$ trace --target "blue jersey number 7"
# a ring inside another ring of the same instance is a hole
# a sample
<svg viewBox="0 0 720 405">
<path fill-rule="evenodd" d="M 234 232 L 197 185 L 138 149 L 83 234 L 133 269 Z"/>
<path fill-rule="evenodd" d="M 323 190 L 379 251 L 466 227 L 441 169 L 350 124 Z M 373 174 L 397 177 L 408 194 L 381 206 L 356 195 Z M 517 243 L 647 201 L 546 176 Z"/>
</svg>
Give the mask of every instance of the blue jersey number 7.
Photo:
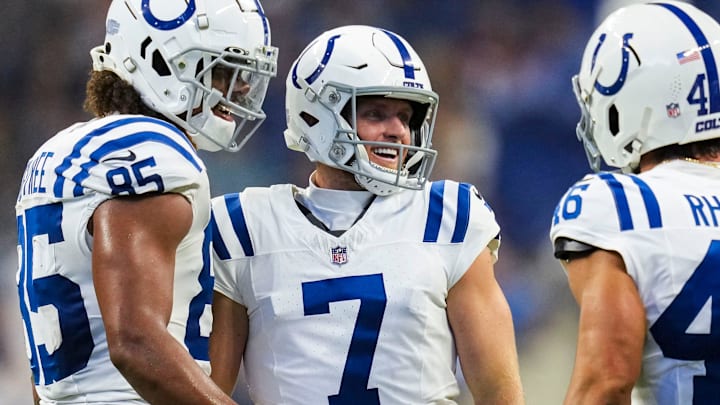
<svg viewBox="0 0 720 405">
<path fill-rule="evenodd" d="M 336 278 L 304 283 L 302 285 L 304 312 L 306 316 L 325 314 L 330 314 L 329 303 L 334 302 L 360 299 L 360 306 L 338 394 L 328 397 L 330 405 L 356 404 L 379 405 L 379 397 L 377 388 L 367 389 L 372 363 L 387 302 L 382 274 Z"/>
</svg>

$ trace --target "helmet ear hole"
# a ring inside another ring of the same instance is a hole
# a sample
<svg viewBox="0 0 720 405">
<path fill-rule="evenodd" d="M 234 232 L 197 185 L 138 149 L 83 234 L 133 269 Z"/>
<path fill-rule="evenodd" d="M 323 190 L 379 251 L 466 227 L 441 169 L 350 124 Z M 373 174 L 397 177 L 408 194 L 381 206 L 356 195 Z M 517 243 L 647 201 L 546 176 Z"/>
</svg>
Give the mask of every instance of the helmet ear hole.
<svg viewBox="0 0 720 405">
<path fill-rule="evenodd" d="M 159 51 L 155 50 L 153 53 L 152 68 L 157 72 L 160 77 L 171 76 L 171 72 L 165 60 Z"/>
<path fill-rule="evenodd" d="M 617 108 L 614 103 L 609 109 L 608 114 L 609 129 L 613 136 L 617 135 L 620 131 L 619 126 L 619 113 Z"/>
<path fill-rule="evenodd" d="M 630 142 L 624 146 L 624 150 L 628 153 L 632 153 L 633 151 L 633 142 Z"/>
<path fill-rule="evenodd" d="M 313 127 L 315 125 L 319 122 L 319 119 L 312 115 L 304 111 L 299 114 L 301 118 L 309 127 Z"/>
</svg>

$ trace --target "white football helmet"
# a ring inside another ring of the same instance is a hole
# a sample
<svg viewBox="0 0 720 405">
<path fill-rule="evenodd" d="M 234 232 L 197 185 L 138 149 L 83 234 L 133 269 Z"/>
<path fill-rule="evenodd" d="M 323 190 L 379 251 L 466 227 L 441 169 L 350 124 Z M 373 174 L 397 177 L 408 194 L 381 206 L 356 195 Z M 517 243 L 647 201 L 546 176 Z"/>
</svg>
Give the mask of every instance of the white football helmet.
<svg viewBox="0 0 720 405">
<path fill-rule="evenodd" d="M 184 129 L 200 149 L 214 151 L 221 150 L 238 151 L 266 118 L 262 108 L 270 78 L 276 75 L 277 49 L 270 45 L 270 31 L 268 21 L 258 0 L 113 0 L 107 15 L 105 44 L 92 49 L 93 67 L 95 71 L 110 70 L 132 85 L 140 95 L 144 103 Z M 222 90 L 213 87 L 213 82 L 222 83 Z"/>
<path fill-rule="evenodd" d="M 579 73 L 573 79 L 573 87 L 582 111 L 582 116 L 577 128 L 577 137 L 583 142 L 592 170 L 599 171 L 601 167 L 601 155 L 607 165 L 629 172 L 637 168 L 642 154 L 664 146 L 687 143 L 720 137 L 720 85 L 718 67 L 720 63 L 720 25 L 708 15 L 688 3 L 672 1 L 663 1 L 652 3 L 631 5 L 620 9 L 609 15 L 594 32 L 585 49 Z"/>
<path fill-rule="evenodd" d="M 432 171 L 437 153 L 430 145 L 437 111 L 438 96 L 432 89 L 425 66 L 409 43 L 398 35 L 387 30 L 366 26 L 344 26 L 323 33 L 308 45 L 293 64 L 286 80 L 286 98 L 287 128 L 284 134 L 287 146 L 293 150 L 305 152 L 310 160 L 353 173 L 358 184 L 377 195 L 387 195 L 403 189 L 421 190 Z M 414 111 L 410 123 L 414 145 L 404 145 L 388 142 L 368 142 L 361 140 L 356 131 L 356 98 L 369 95 L 379 96 L 410 101 Z M 379 146 L 394 149 L 407 158 L 399 163 L 395 171 L 370 162 L 368 148 Z M 352 107 L 346 112 L 347 120 L 341 114 L 346 106 Z"/>
</svg>

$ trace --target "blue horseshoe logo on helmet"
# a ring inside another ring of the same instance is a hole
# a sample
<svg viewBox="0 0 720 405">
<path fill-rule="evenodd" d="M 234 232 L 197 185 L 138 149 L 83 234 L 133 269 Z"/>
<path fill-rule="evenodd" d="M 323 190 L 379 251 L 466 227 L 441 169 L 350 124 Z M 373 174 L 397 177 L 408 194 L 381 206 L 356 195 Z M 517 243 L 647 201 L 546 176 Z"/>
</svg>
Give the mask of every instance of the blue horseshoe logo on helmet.
<svg viewBox="0 0 720 405">
<path fill-rule="evenodd" d="M 189 0 L 185 11 L 178 17 L 172 20 L 160 20 L 153 14 L 150 8 L 150 0 L 142 0 L 141 6 L 143 15 L 146 21 L 152 26 L 158 29 L 166 31 L 175 29 L 186 23 L 195 12 L 196 8 L 195 0 Z"/>
<path fill-rule="evenodd" d="M 623 86 L 627 76 L 629 65 L 629 53 L 628 49 L 629 45 L 628 42 L 633 37 L 633 33 L 627 33 L 623 35 L 623 46 L 621 50 L 622 58 L 622 63 L 621 70 L 617 79 L 612 85 L 606 87 L 596 81 L 594 86 L 596 90 L 607 96 L 616 94 Z M 599 38 L 599 42 L 594 52 L 591 67 L 591 71 L 595 69 L 595 64 L 598 53 L 606 38 L 606 34 L 603 33 Z"/>
</svg>

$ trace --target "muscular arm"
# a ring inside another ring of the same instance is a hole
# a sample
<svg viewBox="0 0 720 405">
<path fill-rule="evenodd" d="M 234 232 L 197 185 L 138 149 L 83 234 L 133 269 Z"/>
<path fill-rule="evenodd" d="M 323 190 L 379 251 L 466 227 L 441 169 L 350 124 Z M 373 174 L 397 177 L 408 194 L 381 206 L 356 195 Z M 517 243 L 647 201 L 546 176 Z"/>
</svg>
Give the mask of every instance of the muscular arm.
<svg viewBox="0 0 720 405">
<path fill-rule="evenodd" d="M 447 300 L 447 308 L 449 321 L 453 331 L 463 373 L 476 404 L 524 404 L 511 312 L 504 295 L 494 276 L 493 260 L 489 250 L 485 249 L 476 259 L 459 282 L 450 289 Z"/>
<path fill-rule="evenodd" d="M 642 354 L 646 328 L 645 311 L 635 284 L 627 273 L 622 259 L 617 253 L 602 250 L 598 250 L 587 256 L 563 262 L 568 274 L 570 287 L 574 296 L 580 307 L 580 318 L 576 357 L 570 384 L 565 400 L 565 404 L 630 404 L 631 391 L 641 371 Z"/>
<path fill-rule="evenodd" d="M 244 351 L 248 334 L 248 317 L 246 308 L 222 294 L 215 292 L 213 302 L 213 326 L 210 338 L 210 358 L 212 370 L 211 377 L 220 388 L 228 394 L 232 393 L 236 382 Z"/>
<path fill-rule="evenodd" d="M 177 247 L 190 228 L 192 212 L 189 202 L 179 194 L 163 194 L 154 196 L 117 198 L 105 202 L 96 209 L 93 216 L 93 271 L 94 283 L 107 334 L 110 355 L 112 362 L 142 397 L 154 404 L 230 404 L 235 403 L 220 390 L 195 362 L 184 347 L 169 334 L 167 327 L 172 310 L 175 257 Z"/>
</svg>

